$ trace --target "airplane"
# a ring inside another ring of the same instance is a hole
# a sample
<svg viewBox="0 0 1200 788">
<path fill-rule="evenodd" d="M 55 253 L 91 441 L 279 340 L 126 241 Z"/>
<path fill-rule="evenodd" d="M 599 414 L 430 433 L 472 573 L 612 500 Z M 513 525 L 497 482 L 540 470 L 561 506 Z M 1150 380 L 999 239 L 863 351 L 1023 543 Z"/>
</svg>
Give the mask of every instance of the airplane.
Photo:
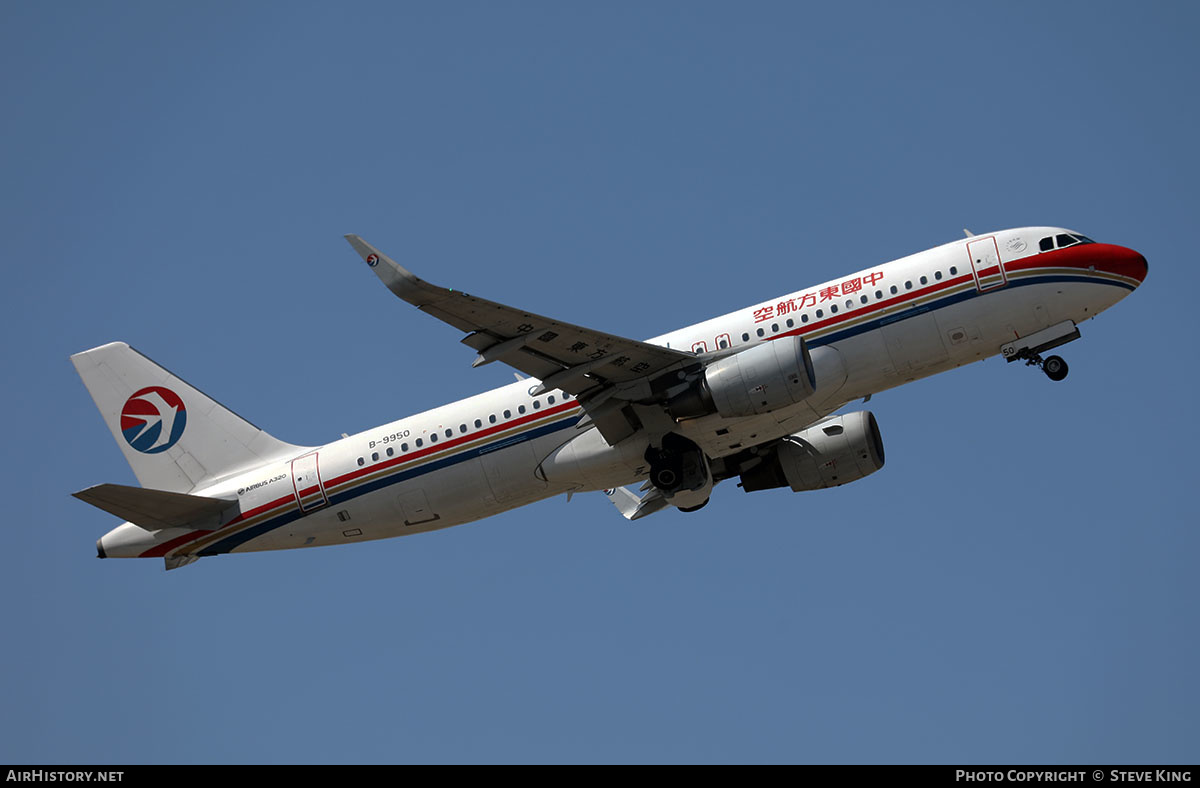
<svg viewBox="0 0 1200 788">
<path fill-rule="evenodd" d="M 514 383 L 318 446 L 297 446 L 274 438 L 122 342 L 106 344 L 70 357 L 142 487 L 101 483 L 73 495 L 126 521 L 96 541 L 99 558 L 161 557 L 169 571 L 207 556 L 350 543 L 431 531 L 477 520 L 556 495 L 604 491 L 622 516 L 632 521 L 669 508 L 692 513 L 706 505 L 716 484 L 734 478 L 745 492 L 785 488 L 800 493 L 864 479 L 885 465 L 879 424 L 869 410 L 838 413 L 850 403 L 885 390 L 993 356 L 1039 368 L 1054 382 L 1065 378 L 1069 368 L 1061 356 L 1041 354 L 1080 337 L 1079 326 L 1135 291 L 1148 273 L 1142 254 L 1058 227 L 1024 227 L 965 238 L 750 306 L 646 341 L 630 340 L 425 282 L 355 234 L 345 239 L 394 295 L 465 334 L 460 341 L 475 353 L 474 367 L 500 361 L 516 370 Z"/>
</svg>

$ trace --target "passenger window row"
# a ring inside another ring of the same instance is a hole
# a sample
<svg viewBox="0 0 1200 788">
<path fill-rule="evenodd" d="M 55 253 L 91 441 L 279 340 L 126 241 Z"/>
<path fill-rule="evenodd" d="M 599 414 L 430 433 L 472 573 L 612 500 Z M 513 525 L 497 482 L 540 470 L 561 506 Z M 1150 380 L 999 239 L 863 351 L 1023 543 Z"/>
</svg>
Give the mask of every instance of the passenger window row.
<svg viewBox="0 0 1200 788">
<path fill-rule="evenodd" d="M 825 316 L 824 308 L 816 308 L 814 312 L 804 311 L 798 319 L 801 324 L 809 322 L 811 318 L 820 319 Z M 872 300 L 866 293 L 859 297 L 859 304 L 866 305 Z M 883 290 L 874 290 L 874 300 L 878 301 L 883 299 L 885 295 Z M 837 314 L 840 306 L 836 303 L 830 303 L 828 307 L 831 314 Z M 844 303 L 844 309 L 849 310 L 854 308 L 854 299 L 847 299 Z M 766 336 L 766 328 L 760 327 L 755 330 L 756 336 L 761 338 Z M 771 323 L 770 332 L 774 334 L 779 332 L 781 328 L 779 323 Z M 935 280 L 942 281 L 943 275 L 942 270 L 936 270 L 933 275 Z M 786 328 L 792 328 L 796 325 L 794 319 L 788 318 L 785 322 Z M 741 338 L 743 342 L 749 342 L 751 337 L 750 332 L 743 332 Z M 892 285 L 889 289 L 890 294 L 895 295 L 899 293 L 898 285 Z M 923 275 L 918 279 L 921 285 L 928 285 L 928 277 Z M 957 275 L 958 271 L 957 266 L 951 266 L 948 273 L 952 276 Z M 913 287 L 913 282 L 909 280 L 904 283 L 904 289 L 910 291 Z M 721 347 L 726 347 L 722 342 Z"/>
<path fill-rule="evenodd" d="M 428 443 L 433 444 L 439 440 L 439 434 L 436 430 L 428 434 Z M 412 448 L 422 448 L 425 444 L 425 438 L 419 437 L 412 442 Z M 541 398 L 535 398 L 532 402 L 532 410 L 539 410 L 544 406 Z M 553 406 L 559 399 L 552 394 L 545 398 L 545 406 Z M 379 461 L 383 458 L 379 452 L 372 452 L 368 460 L 373 463 Z M 502 413 L 502 418 L 507 421 L 513 417 L 513 409 L 504 409 Z M 454 428 L 445 428 L 441 434 L 446 438 L 454 437 L 455 432 Z M 484 425 L 483 418 L 475 418 L 472 423 L 475 429 L 481 429 Z M 470 430 L 466 422 L 458 426 L 458 434 L 467 434 Z M 487 424 L 492 425 L 498 423 L 498 418 L 496 414 L 489 414 L 487 418 Z M 410 451 L 410 443 L 402 442 L 399 447 L 399 452 L 404 453 Z M 383 457 L 393 457 L 396 450 L 392 447 L 388 447 L 384 452 Z M 360 456 L 357 460 L 357 465 L 361 467 L 366 465 L 368 461 L 367 456 Z M 522 404 L 517 406 L 517 414 L 525 414 L 528 410 L 526 405 Z M 572 395 L 568 393 L 563 393 L 561 399 L 566 402 L 572 399 Z"/>
</svg>

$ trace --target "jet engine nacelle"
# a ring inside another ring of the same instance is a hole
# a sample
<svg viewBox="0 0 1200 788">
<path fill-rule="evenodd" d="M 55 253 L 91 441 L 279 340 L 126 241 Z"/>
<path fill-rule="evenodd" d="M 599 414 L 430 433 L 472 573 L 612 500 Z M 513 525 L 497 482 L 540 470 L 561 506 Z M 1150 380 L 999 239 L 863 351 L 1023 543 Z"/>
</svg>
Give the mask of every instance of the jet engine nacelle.
<svg viewBox="0 0 1200 788">
<path fill-rule="evenodd" d="M 748 492 L 786 486 L 797 492 L 837 486 L 860 479 L 880 469 L 884 464 L 884 448 L 876 420 L 870 411 L 862 411 L 831 418 L 781 440 L 776 444 L 774 455 L 741 475 L 742 488 Z"/>
<path fill-rule="evenodd" d="M 678 417 L 698 416 L 713 413 L 732 418 L 765 414 L 803 401 L 814 393 L 817 382 L 812 360 L 803 337 L 790 336 L 760 344 L 710 363 L 696 387 L 671 402 L 671 412 Z"/>
</svg>

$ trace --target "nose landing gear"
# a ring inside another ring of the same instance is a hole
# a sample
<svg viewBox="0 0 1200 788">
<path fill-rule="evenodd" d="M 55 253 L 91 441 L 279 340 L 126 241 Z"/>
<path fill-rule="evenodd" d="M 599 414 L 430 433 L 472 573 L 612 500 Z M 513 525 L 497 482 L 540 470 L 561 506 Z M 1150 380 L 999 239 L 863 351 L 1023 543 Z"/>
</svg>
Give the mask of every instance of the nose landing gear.
<svg viewBox="0 0 1200 788">
<path fill-rule="evenodd" d="M 1052 381 L 1061 381 L 1068 375 L 1068 365 L 1060 356 L 1051 356 L 1043 360 L 1039 354 L 1080 338 L 1080 333 L 1073 320 L 1066 320 L 1057 324 L 1001 345 L 1000 350 L 1002 356 L 1009 362 L 1024 360 L 1026 365 L 1039 366 Z"/>
<path fill-rule="evenodd" d="M 1051 356 L 1044 360 L 1042 366 L 1043 370 L 1047 376 L 1053 381 L 1061 381 L 1068 375 L 1069 368 L 1065 360 L 1058 356 Z"/>
<path fill-rule="evenodd" d="M 1038 354 L 1024 351 L 1021 356 L 1025 359 L 1026 365 L 1040 367 L 1050 380 L 1057 382 L 1066 378 L 1069 370 L 1068 364 L 1062 357 L 1054 355 L 1044 359 Z"/>
</svg>

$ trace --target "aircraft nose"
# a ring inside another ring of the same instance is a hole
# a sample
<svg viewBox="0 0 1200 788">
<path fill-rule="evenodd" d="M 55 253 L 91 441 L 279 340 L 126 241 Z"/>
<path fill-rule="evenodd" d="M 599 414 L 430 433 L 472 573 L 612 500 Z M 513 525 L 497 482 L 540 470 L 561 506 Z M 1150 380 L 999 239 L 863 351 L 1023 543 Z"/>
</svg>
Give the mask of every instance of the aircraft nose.
<svg viewBox="0 0 1200 788">
<path fill-rule="evenodd" d="M 1135 276 L 1139 282 L 1143 282 L 1148 273 L 1148 263 L 1145 257 L 1139 253 L 1133 252 L 1136 257 L 1136 263 L 1135 268 L 1138 271 Z"/>
<path fill-rule="evenodd" d="M 1098 267 L 1107 272 L 1134 280 L 1138 286 L 1143 282 L 1148 272 L 1148 264 L 1146 259 L 1143 255 L 1132 249 L 1114 245 L 1108 245 L 1103 254 Z"/>
</svg>

